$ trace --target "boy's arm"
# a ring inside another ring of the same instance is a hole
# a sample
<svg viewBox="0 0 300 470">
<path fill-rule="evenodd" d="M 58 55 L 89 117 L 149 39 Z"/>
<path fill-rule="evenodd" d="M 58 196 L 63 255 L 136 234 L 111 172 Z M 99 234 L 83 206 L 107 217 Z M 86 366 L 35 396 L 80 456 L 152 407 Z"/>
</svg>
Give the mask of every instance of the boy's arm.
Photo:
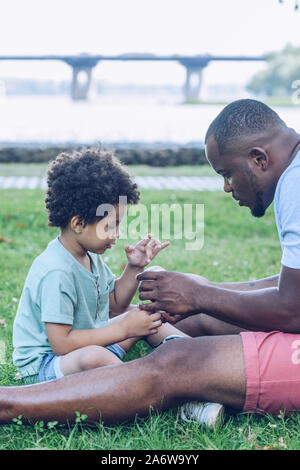
<svg viewBox="0 0 300 470">
<path fill-rule="evenodd" d="M 45 323 L 48 339 L 51 346 L 52 350 L 55 355 L 65 355 L 77 349 L 92 345 L 96 345 L 105 347 L 132 337 L 141 337 L 157 333 L 158 329 L 162 325 L 161 314 L 157 312 L 153 314 L 138 308 L 135 308 L 121 315 L 105 326 L 99 328 L 84 330 L 73 330 L 71 325 L 47 322 Z"/>
<path fill-rule="evenodd" d="M 91 345 L 107 346 L 123 340 L 127 337 L 124 326 L 121 321 L 116 323 L 107 325 L 103 327 L 99 328 L 84 330 L 73 330 L 71 325 L 55 323 L 45 323 L 48 339 L 52 350 L 55 355 L 64 355 L 76 349 Z"/>
<path fill-rule="evenodd" d="M 125 268 L 120 278 L 115 281 L 115 286 L 114 290 L 110 293 L 109 297 L 110 305 L 110 310 L 118 314 L 123 313 L 129 306 L 133 298 L 138 287 L 139 283 L 136 279 L 137 274 L 143 272 L 143 268 L 137 266 L 133 266 L 128 263 Z"/>
<path fill-rule="evenodd" d="M 124 312 L 129 306 L 134 296 L 139 284 L 135 277 L 140 273 L 143 272 L 144 268 L 148 265 L 161 250 L 169 246 L 170 242 L 161 243 L 158 239 L 152 240 L 152 234 L 147 234 L 149 235 L 139 242 L 134 246 L 126 246 L 125 250 L 128 260 L 128 262 L 123 273 L 120 278 L 115 281 L 115 287 L 114 291 L 110 293 L 110 311 L 114 312 L 117 314 Z"/>
</svg>

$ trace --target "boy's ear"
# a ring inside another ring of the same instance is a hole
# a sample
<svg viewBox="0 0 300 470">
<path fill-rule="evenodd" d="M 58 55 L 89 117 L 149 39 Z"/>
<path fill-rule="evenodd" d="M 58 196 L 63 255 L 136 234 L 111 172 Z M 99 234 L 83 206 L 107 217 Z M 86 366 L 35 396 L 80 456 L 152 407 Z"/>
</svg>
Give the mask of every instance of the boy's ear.
<svg viewBox="0 0 300 470">
<path fill-rule="evenodd" d="M 73 231 L 78 234 L 82 233 L 84 226 L 83 228 L 83 223 L 78 216 L 73 216 L 70 222 L 70 226 Z"/>
</svg>

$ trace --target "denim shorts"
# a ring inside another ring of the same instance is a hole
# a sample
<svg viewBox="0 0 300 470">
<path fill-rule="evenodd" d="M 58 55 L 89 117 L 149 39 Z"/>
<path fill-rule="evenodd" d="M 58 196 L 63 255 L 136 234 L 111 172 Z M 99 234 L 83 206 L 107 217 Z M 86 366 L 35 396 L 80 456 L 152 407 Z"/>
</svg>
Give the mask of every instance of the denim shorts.
<svg viewBox="0 0 300 470">
<path fill-rule="evenodd" d="M 63 374 L 60 368 L 59 362 L 61 356 L 57 356 L 53 353 L 49 353 L 44 355 L 38 374 L 26 376 L 22 378 L 24 385 L 32 384 L 57 379 L 63 377 Z M 113 344 L 106 347 L 106 348 L 122 360 L 126 353 L 122 347 L 117 344 Z"/>
</svg>

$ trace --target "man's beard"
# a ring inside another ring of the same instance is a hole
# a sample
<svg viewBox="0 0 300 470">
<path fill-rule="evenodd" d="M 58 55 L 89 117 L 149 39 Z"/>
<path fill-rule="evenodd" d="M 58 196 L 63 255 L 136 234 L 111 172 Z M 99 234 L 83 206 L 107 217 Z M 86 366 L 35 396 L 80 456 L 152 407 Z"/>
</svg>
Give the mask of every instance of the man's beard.
<svg viewBox="0 0 300 470">
<path fill-rule="evenodd" d="M 251 214 L 255 217 L 259 218 L 264 216 L 266 211 L 262 198 L 262 192 L 260 191 L 256 193 L 256 197 L 255 201 L 254 206 L 251 210 Z"/>
<path fill-rule="evenodd" d="M 259 218 L 264 216 L 266 211 L 265 206 L 263 200 L 263 193 L 260 189 L 255 176 L 251 173 L 251 184 L 253 191 L 255 194 L 255 200 L 253 208 L 251 210 L 251 214 L 255 217 Z"/>
</svg>

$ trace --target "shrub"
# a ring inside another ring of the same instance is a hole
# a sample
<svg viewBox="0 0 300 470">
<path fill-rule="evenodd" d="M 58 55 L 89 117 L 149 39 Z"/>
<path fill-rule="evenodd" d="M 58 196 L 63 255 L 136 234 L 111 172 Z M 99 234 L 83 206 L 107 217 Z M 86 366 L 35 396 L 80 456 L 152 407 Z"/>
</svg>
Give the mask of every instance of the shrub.
<svg viewBox="0 0 300 470">
<path fill-rule="evenodd" d="M 122 163 L 128 165 L 135 164 L 144 164 L 152 166 L 166 166 L 189 165 L 201 165 L 207 163 L 203 146 L 175 146 L 171 148 L 145 146 L 127 145 L 121 146 L 120 144 L 114 147 L 113 145 L 102 147 L 114 149 L 116 155 Z M 8 146 L 0 148 L 0 163 L 9 163 L 13 162 L 26 163 L 32 163 L 47 162 L 55 158 L 61 151 L 77 150 L 83 146 Z"/>
</svg>

